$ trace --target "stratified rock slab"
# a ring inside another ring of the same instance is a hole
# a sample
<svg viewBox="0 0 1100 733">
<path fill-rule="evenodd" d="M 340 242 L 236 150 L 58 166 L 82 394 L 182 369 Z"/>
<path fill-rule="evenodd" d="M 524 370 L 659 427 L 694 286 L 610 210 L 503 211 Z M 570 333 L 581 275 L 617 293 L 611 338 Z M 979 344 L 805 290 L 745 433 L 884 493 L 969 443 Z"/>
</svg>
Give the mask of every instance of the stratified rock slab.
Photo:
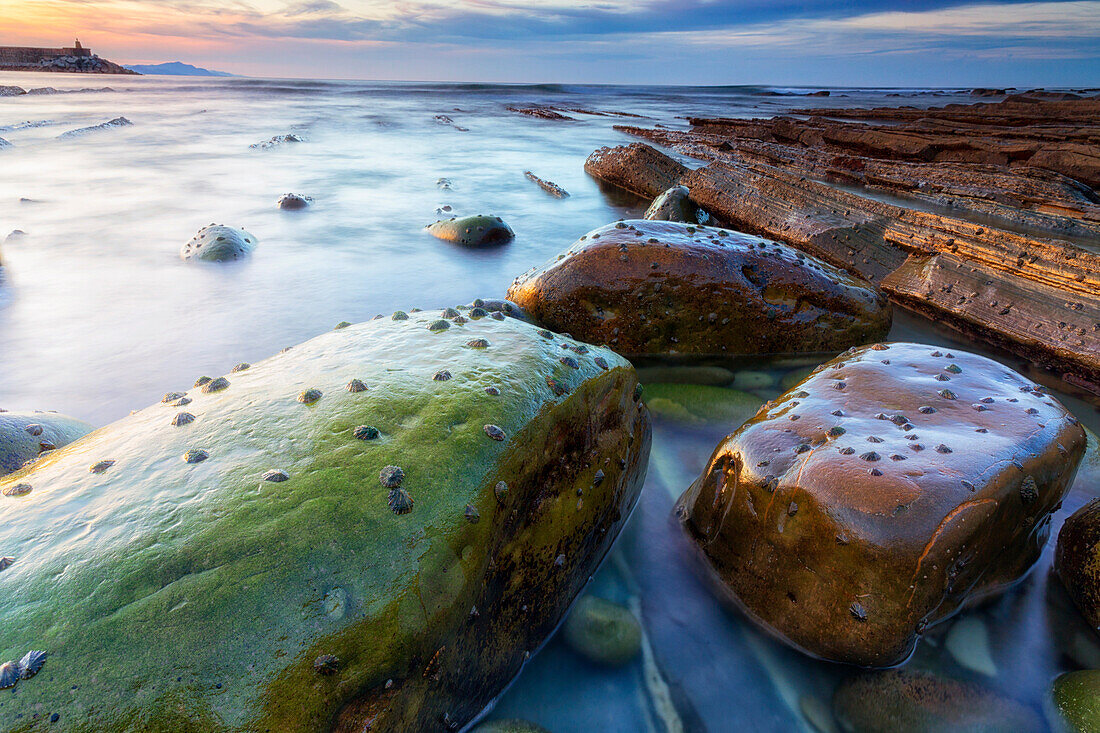
<svg viewBox="0 0 1100 733">
<path fill-rule="evenodd" d="M 593 152 L 585 162 L 584 169 L 591 176 L 650 200 L 677 184 L 682 176 L 689 171 L 686 167 L 652 147 L 641 143 L 633 143 L 627 146 L 603 147 Z"/>
<path fill-rule="evenodd" d="M 42 454 L 64 446 L 94 430 L 94 426 L 71 417 L 52 412 L 22 412 L 0 411 L 0 476 L 16 471 L 29 461 L 37 460 Z"/>
<path fill-rule="evenodd" d="M 587 342 L 607 344 L 621 354 L 734 354 L 838 351 L 884 337 L 890 326 L 890 309 L 871 284 L 788 246 L 733 231 L 673 222 L 633 220 L 605 226 L 584 236 L 560 257 L 519 277 L 509 289 L 509 298 L 524 308 L 538 322 L 553 330 L 567 332 Z"/>
<path fill-rule="evenodd" d="M 859 347 L 827 363 L 719 444 L 702 476 L 681 497 L 678 509 L 685 528 L 737 602 L 759 623 L 811 656 L 866 666 L 890 666 L 907 659 L 925 628 L 951 615 L 967 602 L 998 591 L 1020 578 L 1033 565 L 1049 535 L 1051 513 L 1060 506 L 1085 448 L 1085 432 L 1072 415 L 1034 383 L 987 358 L 916 344 L 896 343 Z"/>
<path fill-rule="evenodd" d="M 257 244 L 255 237 L 242 229 L 221 225 L 212 224 L 202 228 L 187 244 L 181 248 L 180 257 L 185 260 L 198 260 L 220 262 L 237 260 L 249 256 Z"/>
<path fill-rule="evenodd" d="M 417 312 L 340 328 L 188 392 L 188 422 L 180 422 L 175 393 L 0 481 L 0 558 L 12 559 L 0 572 L 0 660 L 19 659 L 30 649 L 48 652 L 46 669 L 4 696 L 1 728 L 58 713 L 56 730 L 140 731 L 427 731 L 460 729 L 500 692 L 557 625 L 616 537 L 639 493 L 648 460 L 650 427 L 634 371 L 623 358 L 508 318 L 473 318 Z"/>
</svg>

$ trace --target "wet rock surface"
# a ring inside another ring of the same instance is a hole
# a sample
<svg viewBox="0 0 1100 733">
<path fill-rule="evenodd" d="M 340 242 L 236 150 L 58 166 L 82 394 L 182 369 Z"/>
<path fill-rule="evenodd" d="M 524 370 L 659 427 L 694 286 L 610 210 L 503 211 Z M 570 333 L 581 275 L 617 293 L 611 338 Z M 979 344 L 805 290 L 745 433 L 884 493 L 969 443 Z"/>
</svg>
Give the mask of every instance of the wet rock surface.
<svg viewBox="0 0 1100 733">
<path fill-rule="evenodd" d="M 536 184 L 544 191 L 555 198 L 563 199 L 569 197 L 569 193 L 553 182 L 540 178 L 530 171 L 525 171 L 525 177 Z"/>
<path fill-rule="evenodd" d="M 1020 578 L 1036 560 L 1049 535 L 1052 512 L 1060 506 L 1085 448 L 1085 433 L 1074 417 L 1035 384 L 987 358 L 915 344 L 891 343 L 853 349 L 816 370 L 718 445 L 702 475 L 681 497 L 677 513 L 728 596 L 754 620 L 800 650 L 817 657 L 866 666 L 889 666 L 905 661 L 926 629 L 970 602 L 1000 591 Z"/>
<path fill-rule="evenodd" d="M 267 140 L 252 144 L 248 147 L 251 149 L 269 149 L 279 147 L 286 144 L 304 142 L 304 139 L 295 134 L 284 134 L 274 136 Z"/>
<path fill-rule="evenodd" d="M 281 196 L 278 200 L 277 204 L 280 209 L 287 210 L 299 210 L 307 208 L 314 201 L 311 197 L 299 194 L 288 193 Z"/>
<path fill-rule="evenodd" d="M 657 196 L 644 214 L 643 218 L 649 220 L 657 220 L 690 223 L 690 224 L 705 223 L 706 217 L 705 212 L 701 220 L 699 208 L 690 200 L 690 193 L 686 186 L 674 186 Z"/>
<path fill-rule="evenodd" d="M 455 217 L 435 222 L 427 227 L 428 232 L 440 239 L 469 247 L 483 247 L 504 244 L 514 239 L 514 233 L 501 217 L 480 215 L 475 216 Z"/>
<path fill-rule="evenodd" d="M 1086 733 L 1100 729 L 1100 670 L 1081 670 L 1060 675 L 1053 684 L 1052 699 L 1056 710 L 1069 730 L 1075 733 Z"/>
<path fill-rule="evenodd" d="M 647 199 L 653 199 L 664 191 L 675 186 L 688 171 L 686 167 L 652 147 L 642 143 L 633 143 L 627 146 L 600 148 L 590 155 L 584 165 L 585 172 L 597 179 Z"/>
<path fill-rule="evenodd" d="M 737 232 L 671 222 L 632 220 L 605 226 L 584 236 L 556 260 L 522 275 L 509 287 L 509 298 L 524 308 L 539 324 L 593 343 L 607 344 L 622 354 L 730 354 L 835 351 L 883 337 L 890 326 L 890 312 L 885 300 L 868 283 L 787 246 Z"/>
<path fill-rule="evenodd" d="M 843 729 L 852 733 L 932 733 L 938 731 L 981 731 L 985 733 L 1039 733 L 1048 729 L 1038 714 L 1023 705 L 970 683 L 920 672 L 889 671 L 856 676 L 842 683 L 833 697 L 834 712 Z"/>
<path fill-rule="evenodd" d="M 624 606 L 587 594 L 576 602 L 565 622 L 562 632 L 567 643 L 573 650 L 590 661 L 609 666 L 617 666 L 627 663 L 639 654 L 641 645 L 641 627 L 636 617 Z"/>
<path fill-rule="evenodd" d="M 1095 499 L 1082 507 L 1067 519 L 1059 532 L 1055 558 L 1055 571 L 1078 609 L 1092 627 L 1100 632 L 1100 499 Z"/>
<path fill-rule="evenodd" d="M 4 725 L 46 711 L 59 717 L 56 730 L 430 730 L 462 727 L 496 696 L 552 631 L 606 552 L 638 495 L 648 458 L 650 425 L 632 367 L 616 354 L 555 335 L 548 339 L 520 320 L 451 316 L 445 331 L 426 328 L 438 314 L 416 312 L 404 320 L 380 319 L 335 330 L 233 374 L 228 388 L 215 392 L 190 391 L 193 424 L 173 428 L 170 402 L 138 411 L 28 469 L 0 479 L 0 492 L 25 483 L 35 490 L 20 498 L 0 496 L 0 556 L 15 559 L 0 575 L 0 659 L 19 659 L 29 648 L 48 651 L 50 664 L 3 701 Z M 401 469 L 399 486 L 382 486 L 379 473 L 388 466 Z M 325 396 L 305 407 L 295 397 L 311 387 Z M 571 346 L 575 367 L 560 362 L 561 342 Z M 353 434 L 365 424 L 377 430 L 373 441 Z M 370 387 L 355 393 L 344 388 L 353 377 Z M 206 460 L 190 464 L 180 457 L 200 452 Z M 102 472 L 88 470 L 105 459 L 115 462 Z M 436 382 L 432 375 L 445 368 L 453 378 Z M 488 348 L 468 348 L 471 339 L 487 340 Z"/>
<path fill-rule="evenodd" d="M 88 134 L 116 128 L 132 126 L 132 122 L 126 118 L 121 116 L 111 120 L 95 125 L 68 131 L 59 135 L 57 139 L 68 139 L 82 137 Z"/>
<path fill-rule="evenodd" d="M 222 225 L 212 224 L 202 228 L 187 244 L 181 248 L 180 257 L 185 260 L 198 260 L 216 262 L 235 261 L 246 257 L 252 253 L 257 243 L 255 237 L 242 229 Z"/>
<path fill-rule="evenodd" d="M 42 454 L 67 445 L 94 430 L 94 426 L 71 417 L 52 412 L 40 412 L 0 411 L 0 476 L 16 471 L 29 462 L 37 460 Z"/>
<path fill-rule="evenodd" d="M 728 225 L 789 243 L 878 283 L 892 300 L 973 337 L 1017 353 L 1062 374 L 1073 383 L 1100 394 L 1100 199 L 1094 190 L 1100 180 L 1100 156 L 1094 132 L 1100 115 L 1100 98 L 1071 98 L 1052 93 L 1013 96 L 1003 102 L 955 105 L 929 109 L 910 107 L 832 110 L 797 110 L 809 118 L 779 117 L 768 119 L 691 118 L 691 131 L 626 127 L 619 129 L 713 163 L 682 177 L 694 202 Z"/>
</svg>

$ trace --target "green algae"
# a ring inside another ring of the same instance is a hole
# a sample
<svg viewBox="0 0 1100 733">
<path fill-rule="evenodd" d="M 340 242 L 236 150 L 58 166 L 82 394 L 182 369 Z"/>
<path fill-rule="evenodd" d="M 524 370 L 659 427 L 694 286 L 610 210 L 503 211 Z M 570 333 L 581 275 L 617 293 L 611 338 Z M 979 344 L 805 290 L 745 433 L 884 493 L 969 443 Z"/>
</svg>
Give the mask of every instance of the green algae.
<svg viewBox="0 0 1100 733">
<path fill-rule="evenodd" d="M 373 321 L 326 334 L 237 373 L 228 389 L 194 397 L 195 422 L 183 429 L 170 426 L 171 409 L 161 403 L 133 414 L 1 481 L 0 487 L 31 480 L 36 491 L 22 501 L 0 500 L 0 553 L 17 559 L 0 577 L 0 658 L 17 658 L 32 647 L 51 654 L 45 669 L 0 703 L 0 730 L 36 729 L 39 710 L 61 713 L 54 730 L 318 730 L 344 719 L 379 721 L 375 731 L 419 727 L 443 714 L 467 721 L 518 671 L 524 657 L 550 633 L 618 531 L 639 490 L 649 447 L 648 414 L 634 400 L 635 375 L 628 363 L 611 352 L 593 347 L 573 369 L 558 362 L 559 348 L 519 321 L 482 319 L 433 335 L 424 314 L 405 321 Z M 416 504 L 408 515 L 390 512 L 378 472 L 386 465 L 400 465 Z M 312 664 L 323 653 L 337 656 L 341 668 L 331 676 L 318 675 Z M 380 433 L 373 441 L 355 439 L 355 428 L 369 421 Z M 609 477 L 578 502 L 574 486 L 591 487 L 597 469 Z M 309 387 L 326 397 L 306 408 L 295 397 Z M 343 387 L 353 375 L 372 385 L 369 391 L 349 393 Z M 207 450 L 209 459 L 190 465 L 179 458 L 189 450 Z M 498 425 L 508 438 L 500 442 L 486 436 L 485 424 Z M 286 482 L 262 480 L 276 466 L 289 471 Z M 87 467 L 108 456 L 112 470 L 95 475 Z M 451 675 L 480 679 L 480 690 L 452 682 Z M 447 677 L 443 695 L 430 668 L 432 660 Z M 466 348 L 471 336 L 485 337 L 491 348 Z M 444 383 L 430 377 L 445 366 L 455 377 Z M 547 377 L 567 386 L 560 396 L 547 387 Z M 503 480 L 510 488 L 502 504 L 494 487 Z M 477 624 L 466 623 L 474 604 L 482 610 Z M 479 512 L 479 523 L 464 519 L 467 505 Z M 342 597 L 340 614 L 324 599 Z"/>
<path fill-rule="evenodd" d="M 726 388 L 692 384 L 659 383 L 645 385 L 643 397 L 654 415 L 677 422 L 699 425 L 716 422 L 738 425 L 756 414 L 763 403 L 762 399 L 754 395 Z"/>
</svg>

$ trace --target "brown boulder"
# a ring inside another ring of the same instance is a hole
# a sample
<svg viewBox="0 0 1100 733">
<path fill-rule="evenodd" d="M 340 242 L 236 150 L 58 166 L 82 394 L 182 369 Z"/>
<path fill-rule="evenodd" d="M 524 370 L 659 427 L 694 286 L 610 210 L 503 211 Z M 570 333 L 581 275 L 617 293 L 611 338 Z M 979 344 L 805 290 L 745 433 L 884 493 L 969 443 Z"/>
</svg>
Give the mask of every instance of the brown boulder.
<svg viewBox="0 0 1100 733">
<path fill-rule="evenodd" d="M 719 444 L 702 476 L 681 496 L 677 513 L 722 583 L 755 620 L 807 654 L 864 666 L 891 666 L 907 660 L 925 628 L 948 617 L 968 602 L 997 592 L 1019 579 L 1035 562 L 1049 534 L 1051 514 L 1061 505 L 1085 448 L 1085 432 L 1072 415 L 1034 383 L 988 358 L 916 344 L 892 343 L 856 348 L 825 364 Z"/>
<path fill-rule="evenodd" d="M 1059 533 L 1055 559 L 1055 571 L 1068 591 L 1075 604 L 1092 627 L 1100 630 L 1100 499 L 1095 499 L 1081 508 L 1067 519 Z"/>
<path fill-rule="evenodd" d="M 609 345 L 622 354 L 729 354 L 837 351 L 884 337 L 890 326 L 890 312 L 885 300 L 869 283 L 785 245 L 729 230 L 664 221 L 634 220 L 608 225 L 585 235 L 559 258 L 516 279 L 508 296 L 548 329 L 570 333 L 580 340 Z"/>
<path fill-rule="evenodd" d="M 584 169 L 590 175 L 600 180 L 626 190 L 647 199 L 653 199 L 664 191 L 676 185 L 688 169 L 678 162 L 648 145 L 641 143 L 633 143 L 627 146 L 603 147 L 593 152 L 585 162 Z"/>
</svg>

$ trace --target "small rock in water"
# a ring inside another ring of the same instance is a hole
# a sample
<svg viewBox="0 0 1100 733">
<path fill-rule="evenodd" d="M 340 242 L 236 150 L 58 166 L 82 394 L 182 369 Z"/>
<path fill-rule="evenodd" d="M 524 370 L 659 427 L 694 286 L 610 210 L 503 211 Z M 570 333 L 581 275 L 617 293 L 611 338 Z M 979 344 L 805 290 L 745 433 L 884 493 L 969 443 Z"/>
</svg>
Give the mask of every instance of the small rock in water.
<svg viewBox="0 0 1100 733">
<path fill-rule="evenodd" d="M 1052 696 L 1055 709 L 1061 716 L 1068 729 L 1074 733 L 1094 733 L 1100 730 L 1100 670 L 1082 670 L 1062 674 L 1054 682 Z"/>
<path fill-rule="evenodd" d="M 555 198 L 562 199 L 569 197 L 569 193 L 553 182 L 540 178 L 530 171 L 525 171 L 525 176 L 541 188 L 547 193 Z"/>
<path fill-rule="evenodd" d="M 279 208 L 283 210 L 299 210 L 307 208 L 312 202 L 312 198 L 300 194 L 288 193 L 281 196 L 278 201 Z"/>
<path fill-rule="evenodd" d="M 437 221 L 426 228 L 434 236 L 440 239 L 469 247 L 483 247 L 507 243 L 514 238 L 514 231 L 499 217 L 479 215 Z"/>
<path fill-rule="evenodd" d="M 617 604 L 588 594 L 577 601 L 563 627 L 563 638 L 572 649 L 591 661 L 611 666 L 618 666 L 630 661 L 639 653 L 641 645 L 641 626 L 630 610 Z"/>
<path fill-rule="evenodd" d="M 90 133 L 120 127 L 131 126 L 133 123 L 125 117 L 119 117 L 97 125 L 71 130 L 59 135 L 57 139 L 66 139 L 80 137 Z"/>
<path fill-rule="evenodd" d="M 989 677 L 997 677 L 997 667 L 992 655 L 988 630 L 986 625 L 981 618 L 975 615 L 969 615 L 957 620 L 948 631 L 945 642 L 945 647 L 960 666 Z"/>
<path fill-rule="evenodd" d="M 735 389 L 748 391 L 760 389 L 766 389 L 774 386 L 775 382 L 774 376 L 768 372 L 747 370 L 737 371 L 732 385 Z"/>
<path fill-rule="evenodd" d="M 268 140 L 248 146 L 252 149 L 270 149 L 288 143 L 296 143 L 305 142 L 302 138 L 294 134 L 287 134 L 274 136 Z"/>
<path fill-rule="evenodd" d="M 643 216 L 647 220 L 654 220 L 678 222 L 694 224 L 701 223 L 699 209 L 690 199 L 687 186 L 677 185 L 665 191 L 655 198 Z"/>
<path fill-rule="evenodd" d="M 238 260 L 249 255 L 256 248 L 256 238 L 244 230 L 222 225 L 211 224 L 202 228 L 180 251 L 180 258 L 186 260 L 197 260 L 221 262 Z"/>
</svg>

